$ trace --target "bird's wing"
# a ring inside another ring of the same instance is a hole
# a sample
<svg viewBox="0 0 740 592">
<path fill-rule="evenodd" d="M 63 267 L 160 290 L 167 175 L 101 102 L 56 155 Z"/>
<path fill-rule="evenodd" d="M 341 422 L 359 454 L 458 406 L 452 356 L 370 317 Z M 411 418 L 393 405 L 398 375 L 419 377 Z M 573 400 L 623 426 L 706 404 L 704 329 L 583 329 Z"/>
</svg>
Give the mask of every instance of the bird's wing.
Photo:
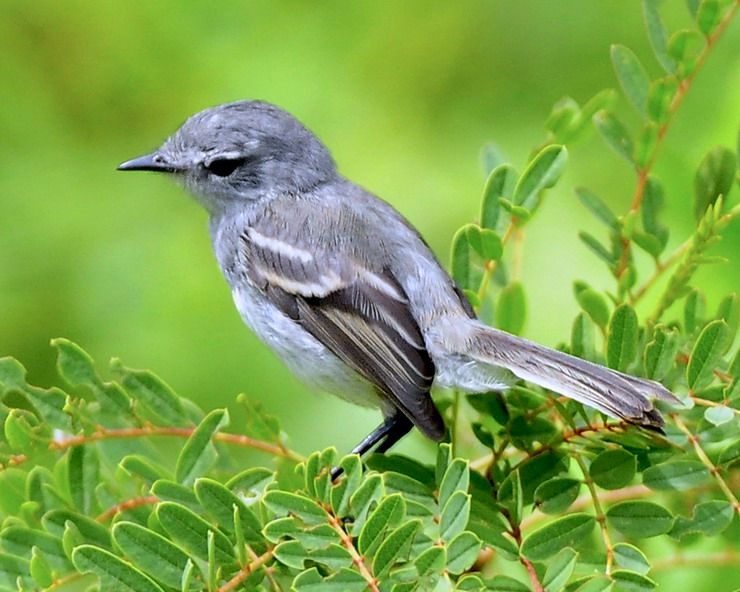
<svg viewBox="0 0 740 592">
<path fill-rule="evenodd" d="M 375 386 L 391 405 L 402 412 L 427 436 L 439 440 L 444 434 L 444 424 L 429 395 L 435 372 L 434 364 L 426 348 L 422 334 L 411 312 L 408 299 L 401 285 L 388 269 L 371 269 L 329 241 L 318 241 L 310 247 L 300 237 L 278 238 L 273 225 L 251 227 L 240 236 L 249 277 L 280 310 L 299 324 L 337 356 Z"/>
</svg>

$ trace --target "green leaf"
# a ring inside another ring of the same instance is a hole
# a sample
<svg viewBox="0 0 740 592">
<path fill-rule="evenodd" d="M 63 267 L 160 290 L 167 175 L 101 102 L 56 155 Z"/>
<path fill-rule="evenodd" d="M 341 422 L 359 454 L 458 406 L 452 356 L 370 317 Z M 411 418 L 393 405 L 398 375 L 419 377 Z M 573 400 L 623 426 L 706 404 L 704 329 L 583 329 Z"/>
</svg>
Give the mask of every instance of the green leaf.
<svg viewBox="0 0 740 592">
<path fill-rule="evenodd" d="M 397 560 L 403 558 L 408 551 L 414 538 L 421 527 L 421 522 L 418 520 L 412 520 L 400 526 L 388 535 L 378 549 L 373 562 L 373 574 L 377 577 L 381 577 L 390 570 Z"/>
<path fill-rule="evenodd" d="M 732 151 L 721 146 L 717 146 L 704 156 L 694 178 L 694 214 L 697 221 L 702 219 L 709 206 L 714 205 L 720 196 L 727 196 L 735 179 L 736 167 L 736 158 Z"/>
<path fill-rule="evenodd" d="M 177 502 L 192 507 L 199 507 L 198 501 L 191 488 L 186 487 L 178 483 L 164 479 L 160 479 L 152 484 L 151 493 L 161 500 Z"/>
<path fill-rule="evenodd" d="M 574 321 L 571 331 L 571 346 L 570 350 L 571 354 L 584 359 L 591 360 L 595 359 L 595 346 L 594 333 L 595 325 L 589 316 L 583 313 L 579 313 Z"/>
<path fill-rule="evenodd" d="M 642 223 L 646 233 L 657 241 L 658 246 L 651 254 L 657 258 L 660 253 L 664 250 L 668 240 L 669 234 L 669 229 L 659 221 L 658 217 L 665 200 L 663 187 L 659 180 L 653 176 L 649 176 L 646 182 L 643 194 L 642 209 Z"/>
<path fill-rule="evenodd" d="M 109 548 L 111 547 L 110 533 L 108 529 L 94 520 L 88 517 L 66 509 L 57 509 L 47 512 L 42 518 L 42 524 L 49 532 L 57 536 L 62 536 L 68 523 L 73 524 L 85 542 L 93 543 L 97 546 Z"/>
<path fill-rule="evenodd" d="M 139 568 L 145 573 L 151 574 L 158 580 L 168 586 L 179 588 L 182 575 L 188 561 L 188 557 L 181 549 L 159 534 L 140 525 L 130 522 L 119 522 L 112 529 L 113 539 L 127 557 Z"/>
<path fill-rule="evenodd" d="M 189 553 L 204 561 L 209 561 L 208 544 L 209 532 L 213 532 L 216 560 L 220 563 L 229 564 L 233 563 L 235 559 L 232 545 L 226 536 L 194 512 L 184 506 L 171 502 L 161 502 L 156 509 L 156 515 L 161 525 L 173 541 Z"/>
<path fill-rule="evenodd" d="M 358 543 L 358 549 L 361 554 L 366 555 L 371 554 L 379 546 L 383 539 L 383 535 L 387 529 L 394 527 L 404 519 L 406 512 L 406 504 L 402 495 L 397 493 L 388 496 L 383 499 L 368 518 L 359 536 Z"/>
<path fill-rule="evenodd" d="M 342 517 L 348 514 L 351 497 L 359 487 L 362 479 L 362 464 L 359 455 L 352 454 L 345 457 L 341 460 L 340 465 L 343 470 L 343 476 L 338 484 L 333 487 L 331 493 L 331 505 L 336 515 Z"/>
<path fill-rule="evenodd" d="M 634 153 L 634 159 L 637 166 L 641 169 L 647 167 L 653 157 L 658 141 L 660 128 L 656 122 L 649 121 L 642 127 Z"/>
<path fill-rule="evenodd" d="M 77 569 L 82 573 L 92 572 L 99 578 L 101 589 L 106 590 L 113 590 L 117 592 L 163 592 L 161 587 L 143 573 L 106 550 L 90 545 L 81 545 L 74 550 L 72 559 Z"/>
<path fill-rule="evenodd" d="M 281 432 L 278 420 L 264 411 L 261 403 L 252 400 L 243 393 L 237 396 L 237 402 L 245 409 L 247 422 L 246 427 L 246 433 L 250 436 L 270 442 L 279 443 Z"/>
<path fill-rule="evenodd" d="M 354 494 L 350 497 L 350 508 L 354 518 L 354 522 L 352 528 L 352 536 L 358 536 L 365 523 L 371 504 L 379 499 L 383 493 L 383 481 L 381 476 L 376 474 L 372 474 L 367 476 Z"/>
<path fill-rule="evenodd" d="M 577 499 L 581 486 L 581 481 L 568 477 L 556 477 L 540 484 L 535 491 L 534 498 L 534 502 L 541 511 L 548 514 L 558 514 L 563 512 Z"/>
<path fill-rule="evenodd" d="M 468 461 L 460 458 L 456 458 L 448 465 L 441 482 L 439 490 L 439 506 L 444 507 L 452 494 L 457 491 L 467 492 L 469 485 L 469 470 Z"/>
<path fill-rule="evenodd" d="M 620 226 L 619 220 L 606 203 L 602 199 L 592 192 L 584 187 L 577 187 L 575 191 L 578 198 L 585 207 L 597 218 L 613 230 L 619 230 Z"/>
<path fill-rule="evenodd" d="M 631 482 L 636 472 L 637 464 L 637 458 L 622 448 L 605 450 L 594 459 L 589 468 L 589 473 L 593 481 L 601 488 L 610 490 L 622 488 Z"/>
<path fill-rule="evenodd" d="M 654 490 L 686 490 L 708 482 L 710 476 L 706 468 L 701 462 L 692 460 L 676 460 L 654 465 L 643 470 L 643 484 Z"/>
<path fill-rule="evenodd" d="M 713 500 L 696 505 L 691 518 L 686 518 L 682 516 L 678 516 L 669 535 L 675 538 L 681 538 L 683 535 L 691 533 L 700 533 L 706 536 L 714 536 L 722 532 L 728 528 L 732 522 L 734 514 L 734 510 L 732 504 L 727 501 L 721 500 Z"/>
<path fill-rule="evenodd" d="M 556 142 L 563 144 L 570 140 L 573 134 L 577 130 L 581 118 L 579 105 L 575 100 L 570 97 L 564 97 L 556 102 L 551 111 L 545 124 L 546 129 L 551 132 Z"/>
<path fill-rule="evenodd" d="M 351 566 L 353 561 L 352 557 L 348 551 L 342 546 L 336 543 L 332 543 L 327 546 L 315 549 L 310 552 L 309 557 L 312 561 L 325 565 L 329 570 L 333 571 L 342 568 L 347 568 Z"/>
<path fill-rule="evenodd" d="M 103 383 L 96 372 L 92 358 L 81 348 L 76 344 L 64 338 L 56 338 L 51 341 L 52 346 L 57 349 L 57 369 L 59 374 L 70 386 L 77 387 L 84 386 L 91 389 L 96 398 L 100 401 L 103 411 L 119 414 L 124 417 L 130 415 L 132 402 L 120 386 L 114 383 Z"/>
<path fill-rule="evenodd" d="M 274 554 L 278 561 L 289 567 L 297 569 L 303 569 L 305 560 L 309 559 L 310 553 L 297 541 L 292 540 L 283 542 L 277 545 L 274 550 Z"/>
<path fill-rule="evenodd" d="M 447 571 L 456 575 L 461 574 L 469 569 L 473 565 L 477 558 L 481 547 L 481 542 L 476 535 L 468 531 L 463 531 L 456 536 L 447 544 Z"/>
<path fill-rule="evenodd" d="M 725 465 L 729 466 L 740 460 L 740 439 L 736 439 L 731 442 L 721 450 L 717 462 L 718 465 Z"/>
<path fill-rule="evenodd" d="M 237 474 L 228 480 L 225 485 L 229 489 L 246 497 L 253 497 L 261 492 L 264 488 L 266 484 L 274 478 L 274 471 L 261 467 L 251 467 Z"/>
<path fill-rule="evenodd" d="M 423 578 L 435 573 L 440 573 L 445 567 L 447 563 L 447 557 L 446 548 L 442 546 L 431 546 L 422 552 L 414 561 L 414 565 L 416 568 L 418 577 Z"/>
<path fill-rule="evenodd" d="M 493 170 L 506 162 L 506 158 L 499 146 L 494 143 L 490 142 L 481 147 L 480 158 L 484 176 L 488 176 Z"/>
<path fill-rule="evenodd" d="M 264 552 L 263 538 L 261 534 L 262 526 L 259 520 L 250 507 L 247 507 L 239 497 L 219 482 L 205 478 L 196 479 L 194 490 L 197 497 L 202 506 L 215 518 L 220 528 L 228 533 L 232 533 L 235 529 L 234 520 L 234 510 L 238 507 L 239 515 L 239 523 L 238 527 L 247 542 L 260 552 Z"/>
<path fill-rule="evenodd" d="M 482 202 L 482 207 L 480 220 L 482 227 L 487 229 L 496 230 L 500 219 L 500 209 L 499 198 L 511 198 L 512 196 L 517 177 L 517 171 L 510 165 L 506 164 L 502 164 L 493 169 L 486 182 Z"/>
<path fill-rule="evenodd" d="M 111 360 L 111 369 L 121 377 L 121 381 L 129 396 L 144 407 L 155 420 L 161 425 L 188 426 L 190 423 L 181 400 L 167 384 L 150 371 L 131 369 L 123 366 L 119 359 Z"/>
<path fill-rule="evenodd" d="M 529 210 L 534 210 L 538 203 L 540 192 L 553 186 L 562 174 L 568 157 L 566 147 L 559 145 L 549 145 L 544 148 L 534 157 L 525 170 L 516 185 L 512 201 L 514 205 L 523 207 Z"/>
<path fill-rule="evenodd" d="M 724 405 L 714 407 L 709 407 L 704 410 L 704 418 L 709 422 L 716 426 L 720 426 L 733 420 L 734 416 L 734 412 L 733 409 Z"/>
<path fill-rule="evenodd" d="M 451 269 L 452 275 L 456 283 L 463 289 L 477 289 L 471 262 L 471 248 L 469 242 L 467 230 L 467 226 L 464 226 L 457 231 L 452 240 L 451 259 Z"/>
<path fill-rule="evenodd" d="M 170 476 L 167 470 L 157 465 L 145 456 L 132 454 L 124 457 L 119 463 L 119 468 L 131 476 L 137 476 L 141 478 L 146 482 L 150 484 L 160 479 L 166 479 Z"/>
<path fill-rule="evenodd" d="M 608 520 L 611 525 L 625 535 L 637 538 L 647 538 L 666 533 L 671 529 L 674 519 L 673 515 L 665 508 L 655 503 L 643 501 L 628 501 L 618 503 L 611 507 L 606 514 Z"/>
<path fill-rule="evenodd" d="M 629 48 L 621 45 L 612 45 L 611 50 L 611 59 L 617 77 L 624 93 L 628 100 L 638 112 L 644 115 L 646 112 L 646 108 L 649 80 L 647 73 L 637 57 Z"/>
<path fill-rule="evenodd" d="M 503 253 L 503 244 L 501 239 L 495 231 L 472 224 L 466 225 L 468 242 L 476 253 L 485 260 L 496 260 L 500 259 Z"/>
<path fill-rule="evenodd" d="M 677 62 L 677 66 L 676 73 L 680 79 L 692 74 L 695 68 L 697 59 L 705 44 L 705 40 L 700 33 L 692 29 L 682 29 L 672 34 L 669 39 L 668 48 L 669 55 Z"/>
<path fill-rule="evenodd" d="M 470 513 L 470 495 L 462 491 L 455 491 L 449 498 L 441 511 L 440 524 L 440 538 L 445 541 L 449 541 L 465 529 L 467 525 Z"/>
<path fill-rule="evenodd" d="M 521 334 L 526 317 L 526 302 L 523 285 L 519 282 L 515 281 L 503 288 L 500 293 L 497 304 L 495 313 L 496 319 L 496 326 L 500 329 L 516 335 Z"/>
<path fill-rule="evenodd" d="M 327 522 L 328 517 L 325 511 L 314 501 L 304 496 L 286 491 L 272 490 L 265 494 L 263 500 L 266 506 L 273 512 L 278 515 L 289 514 L 295 515 L 307 524 L 318 524 Z"/>
<path fill-rule="evenodd" d="M 607 362 L 609 367 L 624 372 L 634 360 L 637 354 L 638 334 L 638 321 L 637 316 L 633 308 L 627 304 L 621 304 L 614 312 L 609 323 L 607 347 Z"/>
<path fill-rule="evenodd" d="M 722 16 L 721 11 L 721 6 L 719 0 L 702 0 L 699 6 L 696 16 L 696 21 L 699 28 L 706 36 L 710 36 L 719 24 Z"/>
<path fill-rule="evenodd" d="M 650 85 L 647 102 L 647 110 L 649 119 L 659 124 L 665 124 L 669 119 L 674 98 L 678 89 L 678 80 L 673 76 L 669 76 L 652 81 Z"/>
<path fill-rule="evenodd" d="M 13 592 L 17 590 L 28 590 L 35 589 L 31 578 L 29 561 L 23 558 L 4 553 L 0 553 L 0 586 L 3 586 L 3 592 Z"/>
<path fill-rule="evenodd" d="M 650 564 L 647 558 L 641 550 L 631 544 L 625 543 L 616 543 L 613 548 L 614 559 L 617 566 L 645 575 L 650 571 Z"/>
<path fill-rule="evenodd" d="M 96 447 L 91 444 L 74 447 L 69 452 L 67 467 L 69 490 L 76 507 L 83 513 L 89 514 L 95 502 L 94 496 L 95 488 L 98 484 L 99 472 L 99 461 Z"/>
<path fill-rule="evenodd" d="M 609 147 L 629 162 L 633 163 L 634 144 L 626 127 L 612 114 L 606 111 L 602 110 L 595 115 L 593 119 L 595 125 L 598 131 Z"/>
<path fill-rule="evenodd" d="M 657 585 L 655 582 L 646 576 L 632 571 L 624 570 L 614 570 L 611 574 L 612 579 L 615 583 L 614 591 L 645 592 L 655 589 Z"/>
<path fill-rule="evenodd" d="M 615 257 L 610 250 L 602 244 L 592 235 L 584 231 L 580 231 L 578 235 L 582 242 L 596 255 L 610 266 L 616 262 Z"/>
<path fill-rule="evenodd" d="M 521 548 L 521 554 L 533 561 L 542 561 L 556 554 L 563 548 L 577 544 L 590 535 L 596 523 L 593 517 L 583 513 L 576 513 L 555 520 L 529 535 L 523 542 Z"/>
<path fill-rule="evenodd" d="M 642 5 L 643 11 L 643 15 L 651 46 L 658 61 L 665 71 L 670 73 L 675 70 L 675 63 L 668 53 L 668 34 L 664 26 L 658 8 L 661 0 L 643 0 Z"/>
<path fill-rule="evenodd" d="M 679 334 L 676 329 L 670 329 L 661 325 L 657 325 L 654 329 L 652 340 L 646 345 L 644 356 L 644 363 L 646 376 L 651 379 L 659 381 L 666 377 L 676 364 L 676 356 L 680 347 Z"/>
<path fill-rule="evenodd" d="M 695 288 L 686 297 L 684 312 L 684 323 L 687 334 L 691 335 L 699 328 L 703 321 L 706 306 L 704 294 Z"/>
<path fill-rule="evenodd" d="M 476 393 L 467 395 L 466 399 L 474 409 L 483 415 L 491 417 L 498 423 L 504 427 L 509 421 L 509 413 L 506 402 L 500 392 L 491 391 L 486 393 Z"/>
<path fill-rule="evenodd" d="M 212 441 L 213 436 L 229 423 L 229 415 L 227 409 L 217 409 L 209 412 L 185 443 L 177 459 L 175 474 L 176 480 L 185 485 L 191 485 L 196 478 L 207 472 L 213 465 L 217 457 L 217 453 Z"/>
<path fill-rule="evenodd" d="M 726 322 L 729 328 L 729 332 L 727 342 L 728 349 L 733 343 L 740 325 L 740 299 L 737 294 L 732 293 L 723 298 L 718 307 L 717 318 Z"/>
<path fill-rule="evenodd" d="M 542 581 L 542 585 L 546 592 L 559 592 L 570 578 L 574 570 L 578 554 L 573 550 L 569 548 L 564 548 L 550 561 Z"/>
<path fill-rule="evenodd" d="M 362 592 L 367 589 L 367 581 L 356 571 L 345 568 L 339 570 L 327 578 L 323 579 L 316 568 L 312 567 L 298 575 L 293 581 L 291 590 L 298 592 Z"/>
<path fill-rule="evenodd" d="M 590 287 L 587 287 L 576 292 L 576 299 L 581 308 L 585 311 L 598 326 L 604 328 L 609 321 L 610 314 L 608 304 L 603 295 Z"/>
<path fill-rule="evenodd" d="M 692 350 L 687 368 L 686 375 L 688 387 L 692 390 L 699 390 L 712 382 L 714 370 L 721 356 L 725 349 L 729 333 L 729 329 L 726 323 L 720 320 L 716 320 L 707 324 L 700 334 Z"/>
<path fill-rule="evenodd" d="M 54 580 L 52 569 L 42 552 L 37 547 L 33 547 L 31 558 L 29 565 L 29 571 L 31 576 L 36 583 L 43 588 L 47 588 L 51 586 Z"/>
<path fill-rule="evenodd" d="M 34 549 L 44 554 L 44 561 L 51 563 L 54 569 L 65 570 L 71 567 L 68 561 L 60 538 L 42 530 L 19 525 L 6 525 L 0 530 L 0 541 L 3 550 L 14 555 L 25 557 L 32 553 Z"/>
</svg>

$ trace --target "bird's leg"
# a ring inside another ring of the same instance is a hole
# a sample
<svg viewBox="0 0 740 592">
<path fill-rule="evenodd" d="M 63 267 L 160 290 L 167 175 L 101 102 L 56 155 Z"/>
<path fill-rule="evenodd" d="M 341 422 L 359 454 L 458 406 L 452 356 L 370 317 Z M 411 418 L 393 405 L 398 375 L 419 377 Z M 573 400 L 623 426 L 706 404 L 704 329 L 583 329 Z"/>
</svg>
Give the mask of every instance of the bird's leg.
<svg viewBox="0 0 740 592">
<path fill-rule="evenodd" d="M 398 412 L 386 418 L 383 423 L 374 430 L 357 445 L 352 449 L 351 453 L 362 456 L 368 452 L 377 444 L 376 452 L 381 453 L 385 452 L 412 429 L 412 423 L 406 416 Z M 343 470 L 341 467 L 333 467 L 331 474 L 332 481 L 342 474 Z"/>
</svg>

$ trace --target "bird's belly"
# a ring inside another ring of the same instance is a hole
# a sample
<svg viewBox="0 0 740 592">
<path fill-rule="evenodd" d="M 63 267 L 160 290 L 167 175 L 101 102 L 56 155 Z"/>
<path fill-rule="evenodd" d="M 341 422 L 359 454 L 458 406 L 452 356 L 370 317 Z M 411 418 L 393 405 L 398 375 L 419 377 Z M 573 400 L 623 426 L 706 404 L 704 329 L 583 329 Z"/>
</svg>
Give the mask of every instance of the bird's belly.
<svg viewBox="0 0 740 592">
<path fill-rule="evenodd" d="M 370 383 L 343 362 L 319 341 L 274 306 L 256 289 L 249 284 L 233 288 L 232 295 L 236 306 L 242 318 L 260 339 L 274 351 L 297 377 L 313 389 L 330 393 L 357 405 L 375 407 L 381 407 L 381 400 Z"/>
</svg>

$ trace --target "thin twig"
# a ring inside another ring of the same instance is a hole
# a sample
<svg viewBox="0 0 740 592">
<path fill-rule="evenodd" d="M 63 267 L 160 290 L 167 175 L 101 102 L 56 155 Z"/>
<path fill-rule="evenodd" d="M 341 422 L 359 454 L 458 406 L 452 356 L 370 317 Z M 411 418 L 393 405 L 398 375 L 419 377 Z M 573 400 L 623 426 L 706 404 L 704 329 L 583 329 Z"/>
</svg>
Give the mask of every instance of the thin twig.
<svg viewBox="0 0 740 592">
<path fill-rule="evenodd" d="M 526 570 L 530 579 L 534 592 L 544 592 L 544 589 L 538 577 L 534 566 L 530 560 L 520 554 L 519 559 Z M 516 542 L 518 547 L 520 548 L 522 544 L 522 531 L 521 526 L 514 521 L 508 511 L 504 511 L 502 512 L 507 519 L 510 525 L 510 530 L 509 532 Z"/>
<path fill-rule="evenodd" d="M 680 554 L 653 562 L 650 570 L 657 571 L 668 569 L 677 566 L 706 567 L 724 565 L 740 565 L 740 553 L 730 550 L 721 552 L 712 554 L 690 555 L 682 555 Z"/>
<path fill-rule="evenodd" d="M 706 44 L 697 58 L 694 69 L 689 76 L 681 80 L 674 97 L 669 107 L 666 121 L 658 128 L 656 141 L 649 158 L 643 166 L 637 169 L 637 181 L 629 212 L 634 213 L 638 212 L 641 206 L 649 176 L 665 137 L 677 111 L 715 44 L 724 32 L 732 19 L 740 1 L 736 0 L 733 6 L 727 13 L 711 35 L 706 38 Z M 622 253 L 614 275 L 619 279 L 627 271 L 631 246 L 631 241 L 625 237 L 622 241 Z"/>
<path fill-rule="evenodd" d="M 115 439 L 127 439 L 143 437 L 162 436 L 189 438 L 197 428 L 193 427 L 184 428 L 180 427 L 148 425 L 144 427 L 111 429 L 100 427 L 90 434 L 82 434 L 60 440 L 51 441 L 47 449 L 54 451 L 59 451 L 99 441 Z M 281 444 L 274 444 L 243 435 L 223 432 L 218 432 L 212 437 L 215 441 L 227 443 L 262 451 L 273 455 L 292 459 L 298 461 L 304 460 L 299 454 L 287 448 Z M 23 454 L 11 456 L 6 466 L 14 466 L 22 464 L 28 460 L 28 456 Z"/>
<path fill-rule="evenodd" d="M 367 583 L 367 586 L 371 592 L 380 592 L 377 581 L 364 559 L 359 553 L 355 547 L 351 539 L 344 529 L 341 522 L 333 513 L 329 508 L 325 508 L 329 518 L 329 525 L 336 531 L 340 538 L 342 544 L 349 553 L 352 558 L 352 562 L 356 567 Z"/>
<path fill-rule="evenodd" d="M 102 522 L 106 522 L 114 517 L 118 513 L 146 505 L 155 504 L 159 502 L 159 498 L 155 496 L 143 496 L 130 499 L 115 505 L 104 512 L 97 517 L 95 521 Z"/>
<path fill-rule="evenodd" d="M 700 444 L 698 437 L 691 432 L 680 417 L 674 413 L 671 416 L 675 424 L 684 434 L 693 447 L 696 454 L 699 459 L 705 466 L 716 481 L 718 485 L 727 498 L 731 503 L 735 512 L 740 513 L 740 504 L 729 486 L 722 477 L 719 470 L 713 463 Z"/>
<path fill-rule="evenodd" d="M 610 536 L 606 522 L 606 517 L 600 502 L 598 493 L 581 454 L 574 450 L 571 450 L 571 454 L 575 459 L 583 475 L 583 481 L 588 489 L 595 513 L 595 518 L 599 525 L 606 552 L 606 560 L 605 575 L 610 576 L 614 558 L 614 551 Z"/>
<path fill-rule="evenodd" d="M 243 581 L 263 565 L 273 558 L 273 549 L 270 549 L 245 566 L 225 584 L 223 586 L 219 587 L 217 592 L 228 592 L 237 589 Z"/>
</svg>

